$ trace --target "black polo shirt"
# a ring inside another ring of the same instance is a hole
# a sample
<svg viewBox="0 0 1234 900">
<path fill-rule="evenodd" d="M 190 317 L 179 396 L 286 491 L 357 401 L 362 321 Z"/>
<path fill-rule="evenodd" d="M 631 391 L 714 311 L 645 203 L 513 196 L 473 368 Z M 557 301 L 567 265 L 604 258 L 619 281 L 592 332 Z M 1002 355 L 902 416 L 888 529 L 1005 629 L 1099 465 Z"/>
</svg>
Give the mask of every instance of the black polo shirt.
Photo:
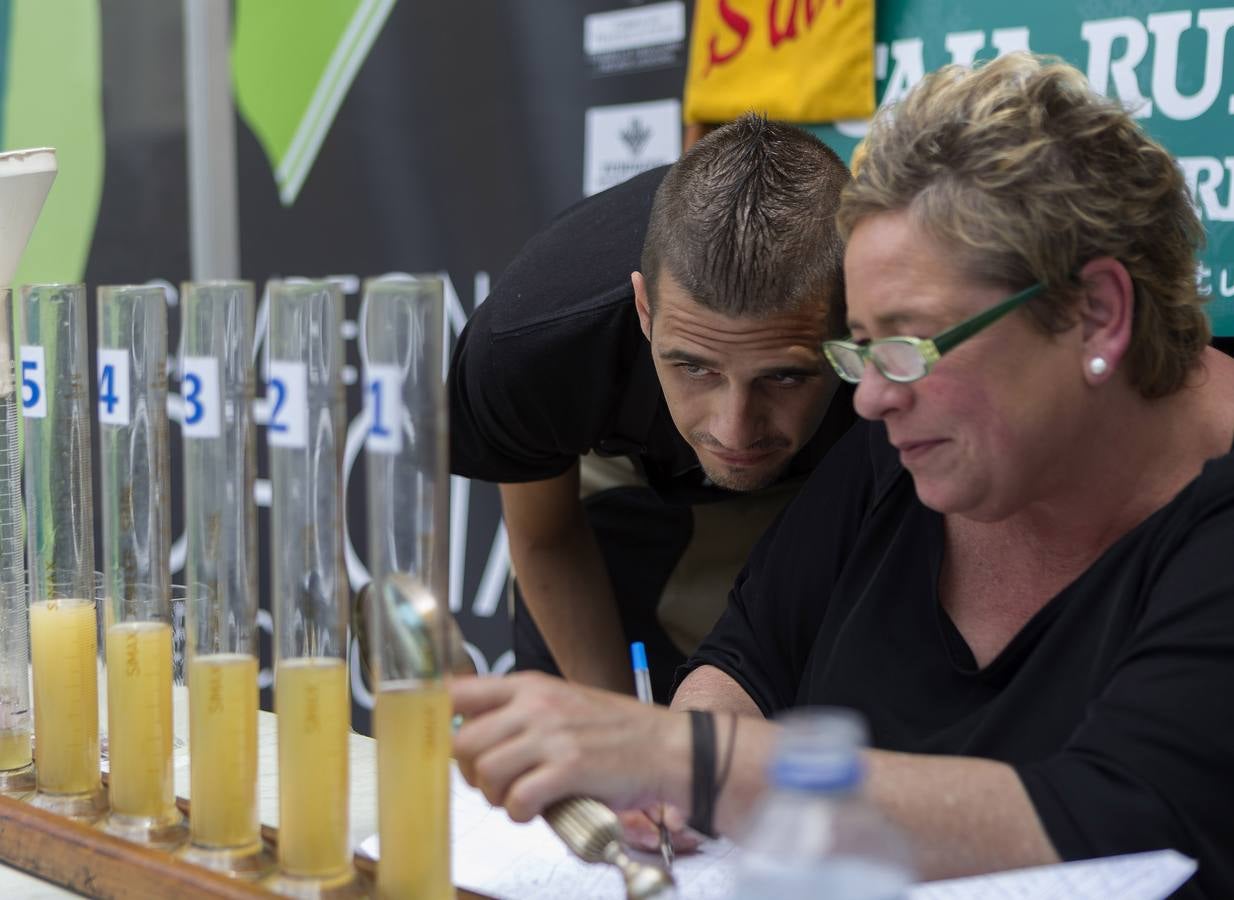
<svg viewBox="0 0 1234 900">
<path fill-rule="evenodd" d="M 469 321 L 457 344 L 450 367 L 451 467 L 455 474 L 496 482 L 523 482 L 547 479 L 562 474 L 584 454 L 633 457 L 639 464 L 649 486 L 667 503 L 697 503 L 732 496 L 730 491 L 708 485 L 695 454 L 672 423 L 638 319 L 630 276 L 638 268 L 653 197 L 668 168 L 661 166 L 570 207 L 525 246 Z M 852 422 L 851 390 L 839 389 L 819 430 L 788 467 L 784 479 L 804 477 Z"/>
</svg>

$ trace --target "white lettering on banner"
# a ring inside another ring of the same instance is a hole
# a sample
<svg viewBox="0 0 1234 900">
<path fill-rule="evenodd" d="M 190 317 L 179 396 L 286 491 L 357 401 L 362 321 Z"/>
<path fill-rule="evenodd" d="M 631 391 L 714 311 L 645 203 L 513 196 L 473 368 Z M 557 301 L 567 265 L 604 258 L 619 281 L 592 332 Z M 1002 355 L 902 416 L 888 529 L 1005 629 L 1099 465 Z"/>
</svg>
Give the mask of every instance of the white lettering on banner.
<svg viewBox="0 0 1234 900">
<path fill-rule="evenodd" d="M 1152 76 L 1152 95 L 1159 111 L 1167 117 L 1177 120 L 1191 120 L 1203 114 L 1215 103 L 1222 84 L 1226 35 L 1234 24 L 1234 7 L 1222 9 L 1210 9 L 1199 11 L 1197 24 L 1207 34 L 1203 80 L 1199 91 L 1189 96 L 1184 96 L 1177 89 L 1178 52 L 1181 35 L 1191 27 L 1192 15 L 1186 11 L 1150 15 L 1147 20 L 1148 29 L 1154 34 L 1155 43 Z"/>
<path fill-rule="evenodd" d="M 1088 78 L 1095 91 L 1108 95 L 1113 80 L 1113 93 L 1141 118 L 1152 116 L 1155 111 L 1171 119 L 1183 121 L 1194 119 L 1209 111 L 1219 98 L 1223 80 L 1226 38 L 1234 23 L 1234 6 L 1200 10 L 1193 20 L 1206 35 L 1202 85 L 1194 94 L 1184 95 L 1178 89 L 1179 48 L 1182 37 L 1192 27 L 1193 12 L 1181 11 L 1150 14 L 1144 23 L 1130 16 L 1082 22 L 1081 37 L 1089 45 Z M 1148 53 L 1150 33 L 1154 39 L 1150 99 L 1141 94 L 1136 71 Z M 1114 47 L 1119 40 L 1126 42 L 1121 55 L 1114 58 Z M 1229 111 L 1234 114 L 1233 94 L 1229 100 Z"/>
<path fill-rule="evenodd" d="M 1024 27 L 994 29 L 991 33 L 991 41 L 998 57 L 1013 52 L 1030 50 L 1030 33 L 1028 28 Z"/>
<path fill-rule="evenodd" d="M 979 52 L 984 48 L 986 41 L 985 31 L 971 31 L 950 33 L 945 36 L 945 47 L 954 63 L 964 66 L 970 66 L 975 60 Z"/>
<path fill-rule="evenodd" d="M 1177 161 L 1181 169 L 1197 210 L 1203 219 L 1215 222 L 1234 222 L 1234 156 L 1226 156 L 1223 161 L 1214 157 L 1199 156 L 1195 157 L 1178 157 Z M 1225 198 L 1223 202 L 1219 192 L 1224 188 Z"/>
<path fill-rule="evenodd" d="M 896 40 L 890 44 L 878 43 L 875 47 L 875 73 L 877 81 L 887 81 L 879 106 L 893 104 L 903 98 L 925 75 L 924 40 L 915 37 Z M 987 45 L 986 32 L 976 30 L 949 33 L 944 36 L 944 46 L 948 54 L 950 63 L 967 66 L 972 65 L 978 54 Z M 1029 49 L 1030 31 L 1025 26 L 993 29 L 988 35 L 998 57 L 1015 51 Z M 833 123 L 836 130 L 846 137 L 861 139 L 868 133 L 869 120 L 843 120 Z M 889 77 L 889 61 L 895 61 Z"/>
<path fill-rule="evenodd" d="M 1089 46 L 1087 77 L 1092 88 L 1099 94 L 1109 94 L 1110 79 L 1114 82 L 1115 95 L 1138 117 L 1152 116 L 1152 103 L 1140 93 L 1135 69 L 1143 59 L 1148 49 L 1148 33 L 1142 22 L 1132 17 L 1119 17 L 1111 19 L 1082 22 L 1081 37 Z M 1118 59 L 1113 59 L 1113 47 L 1120 38 L 1127 43 Z"/>
<path fill-rule="evenodd" d="M 1203 297 L 1212 297 L 1214 293 L 1214 282 L 1216 285 L 1216 296 L 1223 298 L 1234 298 L 1234 267 L 1224 267 L 1217 273 L 1202 263 L 1197 266 L 1197 293 Z"/>
</svg>

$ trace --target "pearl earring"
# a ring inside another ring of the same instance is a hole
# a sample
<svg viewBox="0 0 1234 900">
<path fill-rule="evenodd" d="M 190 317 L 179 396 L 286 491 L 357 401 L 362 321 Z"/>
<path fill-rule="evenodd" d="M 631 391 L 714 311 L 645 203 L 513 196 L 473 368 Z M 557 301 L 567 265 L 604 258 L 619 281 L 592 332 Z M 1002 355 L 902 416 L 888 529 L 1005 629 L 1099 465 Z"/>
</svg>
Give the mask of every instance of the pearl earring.
<svg viewBox="0 0 1234 900">
<path fill-rule="evenodd" d="M 1099 376 L 1105 373 L 1108 367 L 1107 361 L 1102 356 L 1095 356 L 1089 360 L 1088 367 L 1091 374 L 1095 376 Z"/>
</svg>

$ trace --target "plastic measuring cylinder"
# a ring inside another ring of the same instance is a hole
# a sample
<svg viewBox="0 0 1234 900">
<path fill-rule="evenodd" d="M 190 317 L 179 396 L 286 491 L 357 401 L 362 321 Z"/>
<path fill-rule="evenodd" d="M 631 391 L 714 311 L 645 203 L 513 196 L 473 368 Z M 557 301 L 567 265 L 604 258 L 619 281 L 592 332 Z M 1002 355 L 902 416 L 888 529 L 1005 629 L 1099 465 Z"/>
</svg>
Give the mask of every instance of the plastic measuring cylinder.
<svg viewBox="0 0 1234 900">
<path fill-rule="evenodd" d="M 0 792 L 23 795 L 35 788 L 32 760 L 29 672 L 29 617 L 25 581 L 21 485 L 22 461 L 19 434 L 20 399 L 22 382 L 17 337 L 14 327 L 12 294 L 8 288 L 58 169 L 54 149 L 44 148 L 0 153 L 0 207 L 3 211 L 3 225 L 0 229 L 0 450 Z"/>
<path fill-rule="evenodd" d="M 21 537 L 22 531 L 21 462 L 18 422 L 20 398 L 10 290 L 2 289 L 0 293 L 0 460 L 0 792 L 26 793 L 34 789 L 31 740 L 32 722 L 30 713 L 28 609 L 25 584 L 24 549 Z"/>
<path fill-rule="evenodd" d="M 90 461 L 91 431 L 85 290 L 81 284 L 40 284 L 22 286 L 19 329 L 22 403 L 25 447 L 25 490 L 31 642 L 35 720 L 36 805 L 85 820 L 97 819 L 105 810 L 99 771 L 96 610 L 93 571 L 93 502 Z"/>
</svg>

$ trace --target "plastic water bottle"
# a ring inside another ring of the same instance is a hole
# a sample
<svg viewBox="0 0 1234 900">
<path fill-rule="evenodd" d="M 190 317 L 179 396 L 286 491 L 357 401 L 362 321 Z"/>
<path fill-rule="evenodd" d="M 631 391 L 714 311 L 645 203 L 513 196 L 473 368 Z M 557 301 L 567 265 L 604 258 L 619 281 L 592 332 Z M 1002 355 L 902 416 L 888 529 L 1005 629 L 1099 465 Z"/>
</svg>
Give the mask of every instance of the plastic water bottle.
<svg viewBox="0 0 1234 900">
<path fill-rule="evenodd" d="M 845 709 L 799 710 L 783 719 L 784 729 L 769 769 L 769 788 L 736 838 L 741 850 L 735 897 L 739 900 L 792 900 L 822 898 L 829 900 L 897 900 L 906 896 L 912 877 L 911 857 L 905 840 L 861 794 L 863 773 L 860 752 L 866 741 L 866 729 L 859 714 Z"/>
</svg>

